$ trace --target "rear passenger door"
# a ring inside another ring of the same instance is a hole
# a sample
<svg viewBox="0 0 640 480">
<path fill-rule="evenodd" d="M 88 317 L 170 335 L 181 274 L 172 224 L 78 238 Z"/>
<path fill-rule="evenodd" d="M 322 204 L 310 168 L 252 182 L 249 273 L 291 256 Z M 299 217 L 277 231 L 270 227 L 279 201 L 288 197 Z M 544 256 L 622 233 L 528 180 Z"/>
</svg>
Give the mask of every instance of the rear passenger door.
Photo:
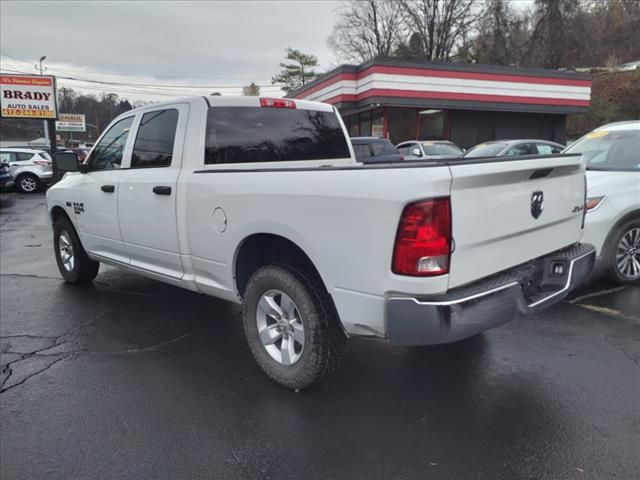
<svg viewBox="0 0 640 480">
<path fill-rule="evenodd" d="M 134 129 L 133 147 L 129 165 L 121 173 L 120 185 L 118 197 L 118 212 L 122 237 L 127 252 L 133 266 L 169 277 L 180 278 L 183 274 L 178 237 L 176 204 L 178 179 L 182 163 L 182 155 L 185 129 L 188 112 L 188 104 L 177 104 L 153 110 L 146 110 L 138 115 Z"/>
</svg>

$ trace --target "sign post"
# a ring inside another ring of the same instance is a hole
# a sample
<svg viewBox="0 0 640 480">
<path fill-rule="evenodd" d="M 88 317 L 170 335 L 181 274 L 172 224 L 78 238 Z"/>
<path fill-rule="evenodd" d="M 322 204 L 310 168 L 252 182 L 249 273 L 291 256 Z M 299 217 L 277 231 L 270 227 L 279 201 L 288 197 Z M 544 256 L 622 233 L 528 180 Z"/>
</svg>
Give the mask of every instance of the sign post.
<svg viewBox="0 0 640 480">
<path fill-rule="evenodd" d="M 50 133 L 49 137 L 51 146 L 51 154 L 55 152 L 56 148 L 55 131 L 55 120 L 57 116 L 57 105 L 55 77 L 51 76 L 29 75 L 18 75 L 0 74 L 0 114 L 2 118 L 38 119 L 47 121 Z"/>
</svg>

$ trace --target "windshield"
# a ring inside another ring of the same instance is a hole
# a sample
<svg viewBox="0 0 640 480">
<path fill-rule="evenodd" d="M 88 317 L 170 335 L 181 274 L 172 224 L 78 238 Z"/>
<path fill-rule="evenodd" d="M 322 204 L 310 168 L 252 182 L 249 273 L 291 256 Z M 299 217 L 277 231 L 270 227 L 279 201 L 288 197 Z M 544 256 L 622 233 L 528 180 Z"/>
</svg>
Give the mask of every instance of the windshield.
<svg viewBox="0 0 640 480">
<path fill-rule="evenodd" d="M 456 156 L 461 154 L 463 151 L 456 146 L 451 144 L 441 143 L 425 142 L 421 144 L 426 155 L 429 156 L 452 155 Z"/>
<path fill-rule="evenodd" d="M 472 157 L 487 157 L 496 156 L 501 150 L 508 145 L 505 143 L 492 143 L 488 144 L 482 144 L 478 145 L 467 151 L 464 155 L 465 158 Z"/>
<path fill-rule="evenodd" d="M 615 131 L 599 130 L 588 134 L 566 149 L 562 153 L 582 154 L 587 164 L 587 169 L 592 170 L 631 171 L 640 171 L 640 130 L 619 130 Z"/>
</svg>

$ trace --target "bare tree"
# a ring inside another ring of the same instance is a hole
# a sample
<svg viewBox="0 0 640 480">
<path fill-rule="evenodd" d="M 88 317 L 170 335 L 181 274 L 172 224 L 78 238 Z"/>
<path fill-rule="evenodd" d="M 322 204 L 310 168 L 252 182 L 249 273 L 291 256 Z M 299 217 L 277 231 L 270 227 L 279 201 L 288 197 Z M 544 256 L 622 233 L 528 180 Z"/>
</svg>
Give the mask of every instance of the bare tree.
<svg viewBox="0 0 640 480">
<path fill-rule="evenodd" d="M 477 54 L 476 58 L 479 63 L 492 63 L 504 65 L 511 63 L 511 40 L 510 36 L 511 24 L 511 11 L 508 2 L 504 0 L 491 0 L 486 2 L 486 6 L 479 22 L 479 31 L 477 41 Z"/>
<path fill-rule="evenodd" d="M 536 24 L 531 36 L 529 46 L 526 57 L 532 66 L 551 68 L 558 68 L 566 65 L 565 61 L 570 48 L 571 34 L 570 25 L 572 18 L 580 6 L 577 0 L 536 0 L 536 10 L 535 14 Z"/>
<path fill-rule="evenodd" d="M 334 27 L 332 35 L 328 39 L 329 46 L 339 58 L 348 61 L 363 62 L 375 57 L 387 57 L 391 56 L 404 37 L 405 32 L 403 26 L 402 6 L 400 2 L 389 0 L 372 0 L 364 1 L 352 0 L 344 2 L 340 15 L 341 19 Z"/>
<path fill-rule="evenodd" d="M 474 0 L 399 0 L 404 16 L 407 27 L 411 34 L 411 39 L 419 44 L 420 50 L 420 57 L 429 60 L 436 60 L 447 61 L 453 58 L 457 46 L 476 22 L 476 17 L 474 13 Z"/>
</svg>

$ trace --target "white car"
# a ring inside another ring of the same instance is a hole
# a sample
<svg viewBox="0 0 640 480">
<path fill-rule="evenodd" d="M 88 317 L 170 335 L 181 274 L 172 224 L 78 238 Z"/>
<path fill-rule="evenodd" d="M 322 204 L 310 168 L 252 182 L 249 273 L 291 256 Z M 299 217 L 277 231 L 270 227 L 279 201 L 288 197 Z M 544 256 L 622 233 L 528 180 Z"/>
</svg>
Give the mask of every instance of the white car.
<svg viewBox="0 0 640 480">
<path fill-rule="evenodd" d="M 400 143 L 396 147 L 405 158 L 407 160 L 438 160 L 455 158 L 459 157 L 463 154 L 463 150 L 458 147 L 455 143 L 449 141 L 443 140 L 427 141 L 413 140 Z"/>
<path fill-rule="evenodd" d="M 640 120 L 603 125 L 583 137 L 566 149 L 563 153 L 581 153 L 587 163 L 587 209 L 584 241 L 596 247 L 600 261 L 604 261 L 614 280 L 620 283 L 636 283 L 640 281 Z"/>
<path fill-rule="evenodd" d="M 47 192 L 47 203 L 54 231 L 54 252 L 60 273 L 68 283 L 89 282 L 95 277 L 102 262 L 181 287 L 242 304 L 245 336 L 257 363 L 272 380 L 291 388 L 304 388 L 336 367 L 347 336 L 376 336 L 402 346 L 455 342 L 559 302 L 589 274 L 596 256 L 593 246 L 582 244 L 585 184 L 581 155 L 552 156 L 505 162 L 469 159 L 449 166 L 446 161 L 376 164 L 357 162 L 346 129 L 335 107 L 323 103 L 286 99 L 211 96 L 188 98 L 127 111 L 109 126 L 82 165 L 72 152 L 55 155 L 56 170 L 69 172 Z"/>
<path fill-rule="evenodd" d="M 38 191 L 42 186 L 51 183 L 53 176 L 52 163 L 51 158 L 47 152 L 32 149 L 16 148 L 4 148 L 0 150 L 0 162 L 5 162 L 9 164 L 9 172 L 14 179 L 15 186 L 23 193 L 33 193 Z"/>
</svg>

